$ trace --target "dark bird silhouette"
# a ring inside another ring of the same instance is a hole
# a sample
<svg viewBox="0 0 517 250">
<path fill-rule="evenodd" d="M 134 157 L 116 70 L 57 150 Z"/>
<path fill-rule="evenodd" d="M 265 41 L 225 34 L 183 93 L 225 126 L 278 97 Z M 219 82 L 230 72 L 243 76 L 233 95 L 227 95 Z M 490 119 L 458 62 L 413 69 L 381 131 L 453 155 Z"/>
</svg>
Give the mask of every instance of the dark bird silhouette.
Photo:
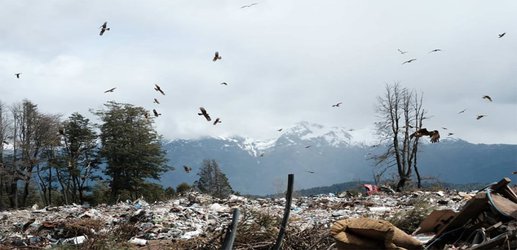
<svg viewBox="0 0 517 250">
<path fill-rule="evenodd" d="M 110 89 L 109 89 L 103 92 L 105 93 L 114 92 L 114 90 L 117 88 L 115 87 Z"/>
<path fill-rule="evenodd" d="M 252 3 L 252 4 L 241 6 L 241 10 L 243 8 L 248 8 L 258 4 L 259 3 Z"/>
<path fill-rule="evenodd" d="M 198 115 L 202 116 L 200 115 L 204 116 L 207 121 L 211 121 L 211 119 L 205 108 L 201 107 L 199 108 L 201 112 L 202 113 L 198 113 Z"/>
<path fill-rule="evenodd" d="M 442 129 L 447 130 L 447 128 L 446 127 L 442 127 Z"/>
<path fill-rule="evenodd" d="M 213 124 L 214 125 L 218 125 L 216 124 L 223 122 L 219 119 L 221 118 L 216 118 Z"/>
<path fill-rule="evenodd" d="M 276 131 L 280 132 L 284 129 L 282 128 L 281 128 Z"/>
<path fill-rule="evenodd" d="M 450 132 L 449 131 L 448 136 L 451 136 L 455 134 Z"/>
<path fill-rule="evenodd" d="M 19 79 L 21 74 L 23 73 L 15 73 L 16 78 Z"/>
<path fill-rule="evenodd" d="M 155 88 L 154 89 L 159 92 L 163 95 L 165 95 L 165 93 L 164 93 L 159 85 L 155 84 Z"/>
<path fill-rule="evenodd" d="M 305 171 L 312 174 L 316 173 L 314 171 L 307 170 Z"/>
<path fill-rule="evenodd" d="M 222 82 L 221 85 L 227 85 L 225 86 L 229 85 L 225 82 Z"/>
<path fill-rule="evenodd" d="M 475 118 L 478 120 L 488 115 L 479 115 Z"/>
<path fill-rule="evenodd" d="M 304 147 L 306 148 L 310 148 L 312 146 L 310 145 L 306 146 Z"/>
<path fill-rule="evenodd" d="M 504 35 L 505 37 L 506 32 L 503 33 L 497 35 L 499 36 L 497 37 L 502 38 Z"/>
<path fill-rule="evenodd" d="M 430 53 L 439 52 L 443 50 L 440 49 L 435 49 L 429 52 Z"/>
<path fill-rule="evenodd" d="M 412 137 L 416 137 L 418 138 L 424 136 L 430 136 L 431 138 L 431 143 L 434 143 L 439 142 L 440 136 L 438 130 L 429 131 L 425 128 L 421 128 L 410 135 L 410 139 L 414 138 Z"/>
<path fill-rule="evenodd" d="M 159 117 L 161 114 L 162 113 L 158 113 L 155 109 L 153 109 L 153 113 L 155 117 Z"/>
<path fill-rule="evenodd" d="M 192 170 L 192 168 L 186 165 L 183 166 L 183 167 L 186 173 L 190 173 Z"/>
<path fill-rule="evenodd" d="M 410 63 L 416 60 L 416 58 L 414 58 L 403 62 L 402 64 Z"/>
<path fill-rule="evenodd" d="M 153 102 L 157 104 L 161 104 L 160 103 L 155 97 Z"/>
<path fill-rule="evenodd" d="M 399 49 L 397 49 L 400 54 L 404 54 L 408 52 L 407 51 L 403 51 Z"/>
<path fill-rule="evenodd" d="M 148 121 L 149 117 L 149 113 L 147 112 L 145 113 L 144 114 L 145 119 L 147 119 Z"/>
<path fill-rule="evenodd" d="M 491 102 L 492 102 L 492 98 L 490 96 L 486 95 L 482 97 L 482 98 L 487 100 Z"/>
<path fill-rule="evenodd" d="M 35 222 L 35 219 L 34 218 L 30 219 L 27 223 L 24 224 L 22 228 L 22 232 L 25 232 L 30 226 L 32 224 Z"/>
<path fill-rule="evenodd" d="M 262 153 L 258 156 L 263 157 L 264 155 L 264 153 Z"/>
<path fill-rule="evenodd" d="M 343 102 L 339 102 L 337 103 L 332 105 L 332 107 L 339 107 L 342 103 Z"/>
<path fill-rule="evenodd" d="M 111 28 L 107 27 L 107 22 L 104 22 L 104 24 L 100 26 L 100 28 L 101 30 L 99 35 L 101 36 L 103 35 L 105 31 L 109 31 L 110 29 Z"/>
<path fill-rule="evenodd" d="M 215 52 L 215 54 L 213 58 L 213 60 L 214 62 L 218 60 L 221 60 L 222 58 L 219 54 L 219 52 Z"/>
<path fill-rule="evenodd" d="M 459 110 L 458 114 L 464 113 L 467 109 L 464 109 L 460 111 Z"/>
</svg>

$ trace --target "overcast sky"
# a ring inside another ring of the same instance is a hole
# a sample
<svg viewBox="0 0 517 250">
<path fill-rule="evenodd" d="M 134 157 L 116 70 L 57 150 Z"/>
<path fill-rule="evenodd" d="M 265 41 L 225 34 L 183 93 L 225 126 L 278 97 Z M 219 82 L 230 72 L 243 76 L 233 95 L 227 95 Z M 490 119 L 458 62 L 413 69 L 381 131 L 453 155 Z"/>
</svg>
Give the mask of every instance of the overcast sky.
<svg viewBox="0 0 517 250">
<path fill-rule="evenodd" d="M 374 1 L 238 0 L 216 1 L 212 0 L 84 1 L 57 0 L 41 1 L 2 1 L 0 12 L 0 101 L 9 105 L 27 99 L 37 104 L 41 112 L 53 114 L 60 113 L 65 118 L 75 111 L 92 118 L 88 109 L 101 109 L 106 101 L 112 100 L 158 110 L 163 115 L 156 119 L 156 130 L 167 139 L 238 135 L 260 139 L 275 136 L 278 128 L 287 128 L 301 121 L 357 129 L 371 128 L 376 120 L 375 108 L 377 96 L 384 94 L 386 84 L 398 82 L 403 86 L 424 94 L 424 106 L 430 117 L 424 127 L 455 133 L 455 137 L 475 143 L 517 143 L 517 1 L 426 1 Z M 212 117 L 221 117 L 222 123 L 214 126 L 196 114 L 201 106 L 206 108 Z M 106 21 L 111 29 L 99 37 L 99 26 Z M 166 95 L 162 96 L 153 89 L 155 82 L 161 86 Z M 223 60 L 212 61 L 215 50 L 219 52 Z M 117 87 L 113 93 L 104 94 L 104 90 Z M 493 102 L 481 99 L 485 95 L 491 95 Z M 483 119 L 476 120 L 477 114 L 487 114 Z M 344 103 L 338 108 L 330 107 L 337 102 Z M 401 63 L 413 58 L 418 60 L 405 64 Z M 161 104 L 153 104 L 153 98 L 157 98 Z M 246 9 L 241 6 L 258 3 Z M 435 48 L 443 51 L 429 54 Z M 20 80 L 13 74 L 21 72 Z"/>
</svg>

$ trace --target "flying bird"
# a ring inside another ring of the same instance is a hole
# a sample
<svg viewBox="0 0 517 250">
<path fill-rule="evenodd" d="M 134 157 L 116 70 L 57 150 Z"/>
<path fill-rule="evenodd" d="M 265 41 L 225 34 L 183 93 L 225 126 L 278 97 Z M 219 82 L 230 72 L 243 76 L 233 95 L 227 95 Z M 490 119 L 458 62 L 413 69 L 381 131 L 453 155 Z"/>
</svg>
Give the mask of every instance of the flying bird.
<svg viewBox="0 0 517 250">
<path fill-rule="evenodd" d="M 190 173 L 192 170 L 192 168 L 188 166 L 184 165 L 183 167 L 186 173 Z"/>
<path fill-rule="evenodd" d="M 486 95 L 482 97 L 482 98 L 487 100 L 491 102 L 492 102 L 492 98 L 490 96 Z"/>
<path fill-rule="evenodd" d="M 416 58 L 414 58 L 403 62 L 402 64 L 410 63 L 416 60 Z"/>
<path fill-rule="evenodd" d="M 215 54 L 213 58 L 213 60 L 214 62 L 218 60 L 221 60 L 222 58 L 219 54 L 219 52 L 215 52 Z"/>
<path fill-rule="evenodd" d="M 412 137 L 416 137 L 418 138 L 424 136 L 430 136 L 431 138 L 431 143 L 439 142 L 439 141 L 440 136 L 438 130 L 429 131 L 425 128 L 421 128 L 410 135 L 410 139 L 414 138 Z"/>
<path fill-rule="evenodd" d="M 447 128 L 446 127 L 442 127 L 442 129 L 447 130 Z"/>
<path fill-rule="evenodd" d="M 504 36 L 505 36 L 506 32 L 505 32 L 501 34 L 498 34 L 498 37 L 501 38 Z"/>
<path fill-rule="evenodd" d="M 263 157 L 264 155 L 264 153 L 262 153 L 258 156 Z"/>
<path fill-rule="evenodd" d="M 439 52 L 443 50 L 440 49 L 435 49 L 429 52 L 430 53 Z"/>
<path fill-rule="evenodd" d="M 23 73 L 15 73 L 16 78 L 19 79 L 21 74 Z"/>
<path fill-rule="evenodd" d="M 253 7 L 252 6 L 259 4 L 257 3 L 252 3 L 252 4 L 241 6 L 241 10 L 243 8 Z"/>
<path fill-rule="evenodd" d="M 451 136 L 455 134 L 450 132 L 449 131 L 448 136 Z"/>
<path fill-rule="evenodd" d="M 115 87 L 110 89 L 109 89 L 103 92 L 105 93 L 114 92 L 114 90 L 117 88 Z"/>
<path fill-rule="evenodd" d="M 109 31 L 110 29 L 111 28 L 107 27 L 107 22 L 104 22 L 104 24 L 100 26 L 100 28 L 101 30 L 99 35 L 101 36 L 103 35 L 105 31 Z"/>
<path fill-rule="evenodd" d="M 399 49 L 397 49 L 400 54 L 404 54 L 408 52 L 407 51 L 403 51 Z"/>
<path fill-rule="evenodd" d="M 310 148 L 312 146 L 310 145 L 306 146 L 304 147 L 306 148 Z"/>
<path fill-rule="evenodd" d="M 227 85 L 225 86 L 229 85 L 225 82 L 222 82 L 221 85 Z"/>
<path fill-rule="evenodd" d="M 213 124 L 214 125 L 218 125 L 216 124 L 223 122 L 219 119 L 221 118 L 216 118 L 216 119 Z"/>
<path fill-rule="evenodd" d="M 282 128 L 281 128 L 276 131 L 280 132 L 284 129 Z"/>
<path fill-rule="evenodd" d="M 467 109 L 464 109 L 460 111 L 459 110 L 458 114 L 464 113 Z"/>
<path fill-rule="evenodd" d="M 155 84 L 155 88 L 154 89 L 159 92 L 163 95 L 165 95 L 165 94 L 162 90 L 158 84 Z"/>
<path fill-rule="evenodd" d="M 314 171 L 307 170 L 305 171 L 312 174 L 316 173 Z"/>
<path fill-rule="evenodd" d="M 488 115 L 479 115 L 475 118 L 478 120 Z"/>
<path fill-rule="evenodd" d="M 155 117 L 159 117 L 161 114 L 162 113 L 158 113 L 155 109 L 153 109 L 153 113 Z"/>
<path fill-rule="evenodd" d="M 339 107 L 342 103 L 343 102 L 339 102 L 337 103 L 332 105 L 332 107 Z"/>
<path fill-rule="evenodd" d="M 160 103 L 155 97 L 153 103 L 160 104 Z"/>
<path fill-rule="evenodd" d="M 211 119 L 205 108 L 201 107 L 199 108 L 201 112 L 202 113 L 198 113 L 198 115 L 202 116 L 201 115 L 205 117 L 207 121 L 211 121 Z"/>
</svg>

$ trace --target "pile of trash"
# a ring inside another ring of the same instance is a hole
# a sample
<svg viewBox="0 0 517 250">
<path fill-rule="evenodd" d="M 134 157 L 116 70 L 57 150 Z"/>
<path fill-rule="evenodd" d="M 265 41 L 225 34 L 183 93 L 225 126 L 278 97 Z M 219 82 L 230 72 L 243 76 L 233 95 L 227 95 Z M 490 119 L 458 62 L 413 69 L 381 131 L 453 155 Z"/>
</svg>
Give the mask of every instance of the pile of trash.
<svg viewBox="0 0 517 250">
<path fill-rule="evenodd" d="M 0 249 L 44 248 L 71 245 L 84 249 L 109 248 L 136 248 L 143 245 L 150 249 L 220 249 L 223 239 L 232 220 L 232 210 L 238 207 L 242 215 L 238 223 L 233 249 L 269 249 L 275 243 L 287 198 L 252 198 L 233 195 L 223 200 L 195 192 L 191 192 L 174 199 L 162 202 L 149 203 L 142 199 L 92 207 L 76 204 L 56 207 L 32 208 L 20 210 L 0 211 Z M 487 191 L 470 193 L 451 191 L 396 193 L 378 192 L 370 195 L 332 194 L 309 197 L 296 197 L 292 199 L 289 219 L 282 249 L 326 249 L 336 243 L 330 233 L 332 226 L 341 221 L 362 218 L 380 221 L 388 220 L 415 209 L 417 202 L 424 202 L 434 210 L 422 224 L 414 238 L 431 249 L 452 249 L 457 246 L 471 246 L 475 244 L 497 244 L 514 240 L 517 211 L 517 196 L 505 185 L 493 187 Z"/>
</svg>

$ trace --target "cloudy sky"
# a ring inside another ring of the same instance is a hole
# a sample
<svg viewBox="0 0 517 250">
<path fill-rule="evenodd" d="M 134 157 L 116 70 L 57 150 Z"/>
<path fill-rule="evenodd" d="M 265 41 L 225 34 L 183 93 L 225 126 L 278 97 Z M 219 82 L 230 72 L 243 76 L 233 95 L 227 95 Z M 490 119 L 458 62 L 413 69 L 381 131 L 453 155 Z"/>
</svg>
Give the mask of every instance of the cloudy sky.
<svg viewBox="0 0 517 250">
<path fill-rule="evenodd" d="M 384 93 L 386 84 L 398 82 L 403 86 L 424 94 L 424 106 L 431 117 L 425 126 L 434 130 L 445 126 L 459 138 L 476 143 L 517 143 L 517 2 L 513 0 L 492 2 L 488 1 L 402 1 L 326 0 L 322 1 L 290 0 L 150 0 L 76 1 L 64 0 L 32 1 L 2 1 L 0 12 L 0 101 L 9 105 L 27 99 L 37 104 L 41 112 L 62 114 L 65 119 L 74 111 L 93 118 L 88 109 L 101 109 L 106 101 L 113 100 L 157 110 L 163 114 L 156 121 L 156 130 L 167 138 L 193 138 L 204 135 L 219 136 L 239 135 L 260 139 L 274 136 L 278 128 L 290 127 L 302 120 L 332 126 L 359 129 L 372 127 L 377 118 L 375 112 L 376 98 Z M 212 116 L 221 118 L 222 122 L 215 127 L 196 114 L 202 105 Z M 99 26 L 106 21 L 111 30 L 99 37 Z M 162 96 L 152 88 L 158 83 L 167 95 Z M 222 60 L 212 62 L 215 50 L 220 52 Z M 493 102 L 483 100 L 482 95 L 491 95 Z M 113 87 L 118 88 L 112 93 L 102 93 Z M 487 114 L 483 119 L 476 120 L 477 114 Z M 330 107 L 337 102 L 344 103 L 338 108 Z M 413 58 L 418 60 L 405 64 L 401 63 Z M 158 98 L 161 104 L 153 104 L 153 98 Z M 258 3 L 246 9 L 241 6 Z M 435 48 L 443 51 L 429 54 Z M 22 71 L 20 80 L 14 76 Z M 408 52 L 401 54 L 398 49 Z"/>
</svg>

